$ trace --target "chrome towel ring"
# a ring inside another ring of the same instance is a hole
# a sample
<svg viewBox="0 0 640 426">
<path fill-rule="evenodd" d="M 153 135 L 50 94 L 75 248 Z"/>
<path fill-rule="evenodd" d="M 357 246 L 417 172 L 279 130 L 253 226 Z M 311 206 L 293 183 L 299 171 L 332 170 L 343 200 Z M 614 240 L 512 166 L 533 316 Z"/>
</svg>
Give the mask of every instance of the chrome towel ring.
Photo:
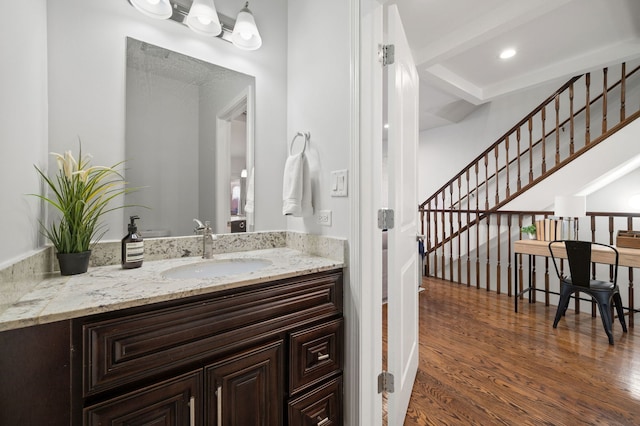
<svg viewBox="0 0 640 426">
<path fill-rule="evenodd" d="M 298 137 L 304 137 L 304 144 L 300 153 L 304 153 L 306 149 L 308 141 L 310 140 L 310 132 L 306 132 L 298 131 L 296 135 L 293 138 L 289 146 L 289 155 L 294 155 L 292 154 L 293 148 L 293 146 L 295 142 Z"/>
</svg>

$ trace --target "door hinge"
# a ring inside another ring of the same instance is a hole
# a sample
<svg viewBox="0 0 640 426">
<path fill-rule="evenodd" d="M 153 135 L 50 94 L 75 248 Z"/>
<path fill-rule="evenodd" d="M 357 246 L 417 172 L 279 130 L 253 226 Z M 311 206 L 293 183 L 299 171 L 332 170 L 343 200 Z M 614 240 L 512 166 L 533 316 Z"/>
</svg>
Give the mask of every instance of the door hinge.
<svg viewBox="0 0 640 426">
<path fill-rule="evenodd" d="M 391 44 L 389 45 L 382 45 L 381 48 L 381 52 L 382 62 L 383 66 L 394 64 L 395 58 L 395 46 Z"/>
<path fill-rule="evenodd" d="M 378 393 L 386 392 L 390 393 L 394 393 L 394 375 L 386 371 L 384 371 L 378 375 Z"/>
<path fill-rule="evenodd" d="M 378 209 L 378 228 L 384 230 L 392 229 L 394 226 L 394 211 L 391 209 L 383 209 Z"/>
</svg>

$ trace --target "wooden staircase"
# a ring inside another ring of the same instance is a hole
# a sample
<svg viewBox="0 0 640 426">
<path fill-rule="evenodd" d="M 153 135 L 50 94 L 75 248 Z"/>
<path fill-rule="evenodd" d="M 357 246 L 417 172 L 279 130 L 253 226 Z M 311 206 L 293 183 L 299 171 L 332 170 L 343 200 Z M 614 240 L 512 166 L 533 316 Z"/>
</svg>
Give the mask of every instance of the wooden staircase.
<svg viewBox="0 0 640 426">
<path fill-rule="evenodd" d="M 478 287 L 483 279 L 488 290 L 491 285 L 500 294 L 500 280 L 506 277 L 500 265 L 508 262 L 511 250 L 511 240 L 519 238 L 519 227 L 541 215 L 548 216 L 554 212 L 506 211 L 503 207 L 626 127 L 640 116 L 640 66 L 628 67 L 625 62 L 602 70 L 573 77 L 497 140 L 419 206 L 425 243 L 425 274 L 471 285 L 473 275 Z M 481 278 L 480 262 L 486 258 L 486 276 Z M 491 279 L 489 271 L 497 262 L 497 278 Z M 473 260 L 476 264 L 474 273 Z"/>
</svg>

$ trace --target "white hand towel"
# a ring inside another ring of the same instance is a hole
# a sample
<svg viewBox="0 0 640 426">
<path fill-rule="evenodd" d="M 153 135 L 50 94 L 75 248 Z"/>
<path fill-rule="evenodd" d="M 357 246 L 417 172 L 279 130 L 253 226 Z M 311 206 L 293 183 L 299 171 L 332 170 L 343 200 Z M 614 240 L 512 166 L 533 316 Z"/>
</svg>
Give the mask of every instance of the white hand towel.
<svg viewBox="0 0 640 426">
<path fill-rule="evenodd" d="M 303 154 L 303 188 L 302 201 L 301 205 L 302 209 L 300 216 L 303 217 L 308 217 L 313 215 L 312 194 L 312 187 L 310 169 L 308 158 Z"/>
<path fill-rule="evenodd" d="M 309 215 L 313 213 L 311 198 L 311 183 L 309 167 L 303 152 L 289 156 L 286 161 L 284 170 L 283 185 L 283 215 L 290 215 L 300 217 Z"/>
</svg>

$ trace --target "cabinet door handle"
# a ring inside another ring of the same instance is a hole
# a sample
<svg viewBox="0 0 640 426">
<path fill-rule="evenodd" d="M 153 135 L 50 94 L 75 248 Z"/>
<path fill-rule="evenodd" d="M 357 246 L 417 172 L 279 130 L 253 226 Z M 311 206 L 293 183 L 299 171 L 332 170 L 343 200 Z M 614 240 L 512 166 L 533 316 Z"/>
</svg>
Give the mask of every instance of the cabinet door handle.
<svg viewBox="0 0 640 426">
<path fill-rule="evenodd" d="M 189 401 L 188 406 L 189 404 L 190 422 L 190 426 L 194 426 L 196 425 L 195 412 L 195 398 L 196 397 L 192 396 Z"/>
<path fill-rule="evenodd" d="M 327 417 L 323 418 L 325 419 L 319 419 L 318 423 L 315 425 L 320 426 L 324 426 L 329 424 L 330 423 L 330 419 Z"/>
<path fill-rule="evenodd" d="M 320 361 L 325 360 L 330 358 L 329 354 L 324 354 L 318 353 L 317 360 Z"/>
<path fill-rule="evenodd" d="M 222 426 L 222 386 L 218 386 L 216 393 L 217 399 L 217 424 L 218 426 Z"/>
</svg>

